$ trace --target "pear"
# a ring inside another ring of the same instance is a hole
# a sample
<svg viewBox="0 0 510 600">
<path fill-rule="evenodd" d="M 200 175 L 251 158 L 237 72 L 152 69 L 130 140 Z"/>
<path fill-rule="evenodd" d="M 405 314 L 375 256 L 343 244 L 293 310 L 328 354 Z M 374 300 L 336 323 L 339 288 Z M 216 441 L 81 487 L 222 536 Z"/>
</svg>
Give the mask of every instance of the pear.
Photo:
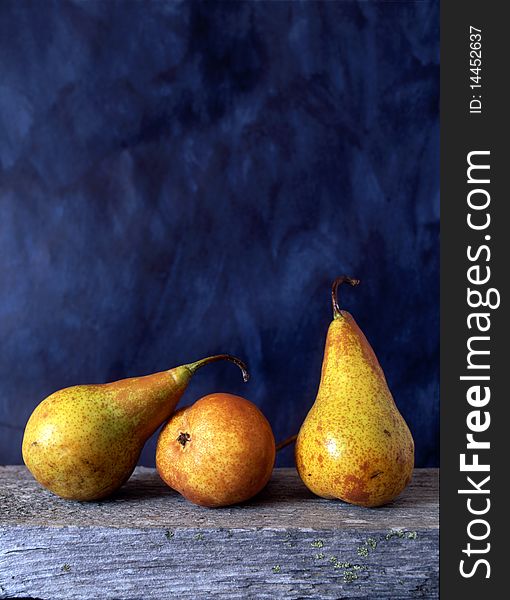
<svg viewBox="0 0 510 600">
<path fill-rule="evenodd" d="M 52 394 L 40 403 L 29 418 L 25 429 L 22 448 L 24 462 L 32 474 L 39 483 L 57 495 L 72 500 L 95 500 L 108 496 L 126 482 L 133 471 L 145 442 L 172 413 L 195 372 L 204 365 L 223 359 L 233 362 L 241 369 L 246 382 L 249 376 L 243 362 L 232 356 L 223 354 L 209 357 L 165 371 L 142 377 L 136 377 L 105 384 L 76 386 L 63 389 Z"/>
<path fill-rule="evenodd" d="M 343 276 L 334 281 L 332 290 L 333 316 L 327 335 L 319 390 L 315 402 L 298 432 L 295 451 L 296 464 L 300 476 L 307 487 L 318 496 L 330 499 L 334 498 L 365 507 L 375 507 L 392 501 L 410 482 L 414 463 L 414 444 L 412 436 L 392 397 L 383 372 L 371 346 L 351 315 L 338 307 L 337 292 L 339 285 L 345 282 L 353 286 L 358 285 L 358 280 Z"/>
<path fill-rule="evenodd" d="M 265 486 L 270 478 L 275 460 L 275 440 L 269 423 L 262 413 L 253 403 L 241 397 L 224 393 L 216 393 L 204 397 L 193 404 L 174 413 L 159 435 L 156 454 L 156 465 L 161 478 L 171 487 L 193 503 L 208 507 L 218 507 L 241 503 L 253 497 Z"/>
</svg>

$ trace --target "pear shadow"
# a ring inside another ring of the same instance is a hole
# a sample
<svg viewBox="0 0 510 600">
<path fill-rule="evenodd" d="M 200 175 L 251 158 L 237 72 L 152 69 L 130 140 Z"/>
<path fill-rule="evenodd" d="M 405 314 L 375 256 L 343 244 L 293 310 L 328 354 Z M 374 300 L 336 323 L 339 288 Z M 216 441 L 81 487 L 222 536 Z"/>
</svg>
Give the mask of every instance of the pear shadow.
<svg viewBox="0 0 510 600">
<path fill-rule="evenodd" d="M 290 503 L 294 504 L 302 502 L 310 502 L 310 500 L 323 500 L 311 492 L 294 473 L 282 473 L 273 474 L 267 485 L 253 497 L 243 502 L 227 506 L 211 508 L 198 506 L 198 508 L 222 512 L 226 512 L 230 511 L 234 513 L 238 510 L 257 510 L 261 508 L 269 508 L 275 505 L 281 506 L 284 503 Z"/>
<path fill-rule="evenodd" d="M 178 492 L 167 486 L 158 475 L 157 471 L 150 469 L 142 469 L 138 468 L 128 481 L 128 482 L 108 497 L 89 504 L 114 504 L 120 502 L 139 502 L 154 499 L 167 499 L 172 502 L 184 503 L 189 506 L 205 512 L 212 511 L 216 512 L 231 511 L 238 509 L 254 509 L 279 505 L 283 502 L 291 503 L 310 502 L 310 500 L 321 501 L 324 500 L 311 493 L 295 473 L 291 471 L 287 473 L 274 472 L 268 484 L 255 496 L 243 502 L 223 507 L 206 507 L 195 504 L 187 500 Z"/>
<path fill-rule="evenodd" d="M 137 502 L 159 498 L 167 497 L 172 500 L 180 498 L 180 494 L 165 484 L 154 469 L 147 469 L 139 467 L 126 483 L 108 497 L 93 502 L 90 504 L 113 504 L 117 502 Z"/>
<path fill-rule="evenodd" d="M 255 496 L 241 503 L 220 507 L 207 507 L 196 504 L 188 500 L 178 492 L 166 485 L 155 470 L 151 469 L 138 468 L 126 483 L 107 498 L 90 502 L 78 502 L 81 506 L 90 505 L 113 505 L 117 503 L 138 503 L 146 501 L 167 499 L 171 503 L 183 504 L 200 512 L 234 513 L 238 510 L 254 510 L 287 504 L 294 504 L 306 503 L 323 504 L 333 507 L 371 513 L 384 513 L 402 509 L 416 508 L 427 503 L 428 498 L 423 498 L 413 490 L 413 482 L 396 498 L 387 504 L 375 507 L 363 507 L 352 504 L 339 499 L 327 499 L 317 496 L 307 488 L 295 471 L 289 469 L 284 471 L 276 470 L 267 485 Z"/>
<path fill-rule="evenodd" d="M 259 503 L 270 504 L 285 501 L 295 502 L 315 500 L 320 498 L 311 492 L 304 484 L 296 473 L 292 471 L 287 473 L 279 473 L 277 476 L 273 475 L 265 488 L 254 497 Z"/>
</svg>

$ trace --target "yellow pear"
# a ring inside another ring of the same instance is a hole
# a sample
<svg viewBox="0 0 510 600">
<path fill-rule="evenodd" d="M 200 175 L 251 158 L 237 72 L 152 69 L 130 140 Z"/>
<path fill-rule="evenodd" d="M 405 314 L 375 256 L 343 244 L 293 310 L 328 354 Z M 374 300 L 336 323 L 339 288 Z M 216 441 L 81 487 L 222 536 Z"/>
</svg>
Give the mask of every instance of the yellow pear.
<svg viewBox="0 0 510 600">
<path fill-rule="evenodd" d="M 38 405 L 30 417 L 25 429 L 22 448 L 24 462 L 37 481 L 54 493 L 64 498 L 76 500 L 95 500 L 108 496 L 127 481 L 133 471 L 145 442 L 172 413 L 196 370 L 209 363 L 225 359 L 233 362 L 241 368 L 245 382 L 249 378 L 245 365 L 238 359 L 229 355 L 216 355 L 169 370 L 142 377 L 136 377 L 105 384 L 72 386 L 53 393 Z"/>
<path fill-rule="evenodd" d="M 320 385 L 317 397 L 298 434 L 295 451 L 297 469 L 305 485 L 318 496 L 331 499 L 336 498 L 353 504 L 369 507 L 383 505 L 393 500 L 410 482 L 414 464 L 414 444 L 412 436 L 394 401 L 379 363 L 369 343 L 351 315 L 338 307 L 337 292 L 339 285 L 345 282 L 353 286 L 359 284 L 358 280 L 343 276 L 335 280 L 332 291 L 333 319 L 327 333 Z"/>
<path fill-rule="evenodd" d="M 170 486 L 192 502 L 206 507 L 218 507 L 241 503 L 253 497 L 266 485 L 271 475 L 275 459 L 275 442 L 271 426 L 260 410 L 249 400 L 232 394 L 216 393 L 204 397 L 193 404 L 174 413 L 159 434 L 156 455 L 156 465 L 161 478 Z"/>
</svg>

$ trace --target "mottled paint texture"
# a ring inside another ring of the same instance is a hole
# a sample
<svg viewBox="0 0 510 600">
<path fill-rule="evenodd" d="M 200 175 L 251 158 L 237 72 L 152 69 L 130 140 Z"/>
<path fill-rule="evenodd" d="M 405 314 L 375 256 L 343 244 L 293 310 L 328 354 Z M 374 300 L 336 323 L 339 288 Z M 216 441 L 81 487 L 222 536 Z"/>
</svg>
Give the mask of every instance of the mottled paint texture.
<svg viewBox="0 0 510 600">
<path fill-rule="evenodd" d="M 58 2 L 0 1 L 0 463 L 20 463 L 23 427 L 35 406 L 50 393 L 69 385 L 104 382 L 160 371 L 216 352 L 231 352 L 247 360 L 253 378 L 245 386 L 227 364 L 201 371 L 183 398 L 185 404 L 216 390 L 247 396 L 265 412 L 279 440 L 297 431 L 317 394 L 325 334 L 330 321 L 329 286 L 334 277 L 345 272 L 362 280 L 360 287 L 343 301 L 373 345 L 394 396 L 414 435 L 417 466 L 438 465 L 438 298 L 439 186 L 438 153 L 439 25 L 438 2 Z M 154 437 L 142 452 L 142 464 L 154 464 Z M 279 464 L 293 464 L 291 447 L 278 454 Z"/>
<path fill-rule="evenodd" d="M 156 463 L 159 474 L 168 485 L 196 504 L 211 507 L 227 506 L 249 500 L 264 488 L 271 476 L 275 460 L 275 441 L 271 427 L 264 415 L 254 404 L 244 398 L 230 394 L 219 393 L 206 396 L 200 399 L 191 406 L 177 411 L 163 428 L 157 442 Z"/>
</svg>

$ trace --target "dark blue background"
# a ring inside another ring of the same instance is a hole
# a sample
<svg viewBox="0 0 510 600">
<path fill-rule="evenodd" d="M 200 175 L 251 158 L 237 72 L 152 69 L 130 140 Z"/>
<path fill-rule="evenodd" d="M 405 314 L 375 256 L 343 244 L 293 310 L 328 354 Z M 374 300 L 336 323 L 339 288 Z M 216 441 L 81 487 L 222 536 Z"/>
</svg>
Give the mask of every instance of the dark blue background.
<svg viewBox="0 0 510 600">
<path fill-rule="evenodd" d="M 318 385 L 325 335 L 331 316 L 329 293 L 332 278 L 344 272 L 363 279 L 359 289 L 343 291 L 342 302 L 353 314 L 376 350 L 397 403 L 416 437 L 417 466 L 438 465 L 438 289 L 439 214 L 438 123 L 438 3 L 271 2 L 1 2 L 0 7 L 0 462 L 21 462 L 20 444 L 25 421 L 40 399 L 59 388 L 83 382 L 102 382 L 161 370 L 214 353 L 231 352 L 247 360 L 253 377 L 245 386 L 233 365 L 211 365 L 198 374 L 184 397 L 187 403 L 215 390 L 243 394 L 261 406 L 279 438 L 295 433 L 313 402 Z M 154 439 L 143 452 L 142 463 L 154 464 Z M 292 464 L 291 449 L 281 455 L 279 464 Z"/>
</svg>

